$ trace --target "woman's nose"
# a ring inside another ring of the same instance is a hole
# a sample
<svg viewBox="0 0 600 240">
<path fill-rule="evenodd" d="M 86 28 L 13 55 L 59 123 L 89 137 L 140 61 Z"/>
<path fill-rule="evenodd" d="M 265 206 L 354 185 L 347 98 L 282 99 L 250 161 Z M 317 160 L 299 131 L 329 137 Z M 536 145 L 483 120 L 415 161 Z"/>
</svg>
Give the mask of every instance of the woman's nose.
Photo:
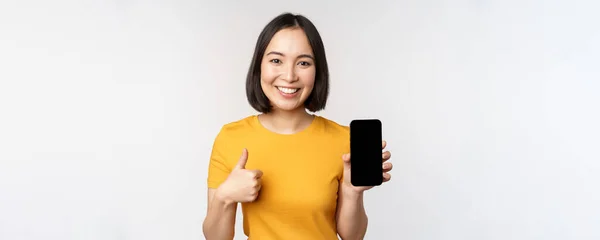
<svg viewBox="0 0 600 240">
<path fill-rule="evenodd" d="M 297 81 L 297 77 L 296 70 L 294 65 L 286 67 L 285 71 L 282 75 L 283 80 L 290 82 L 292 82 Z"/>
</svg>

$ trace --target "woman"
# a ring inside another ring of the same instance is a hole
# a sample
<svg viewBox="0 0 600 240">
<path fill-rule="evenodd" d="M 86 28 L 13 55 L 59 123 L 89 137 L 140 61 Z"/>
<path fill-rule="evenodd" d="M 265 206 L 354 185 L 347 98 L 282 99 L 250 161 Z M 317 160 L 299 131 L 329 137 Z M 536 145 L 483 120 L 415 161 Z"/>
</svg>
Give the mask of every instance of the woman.
<svg viewBox="0 0 600 240">
<path fill-rule="evenodd" d="M 367 228 L 367 218 L 363 204 L 363 192 L 372 187 L 355 187 L 350 182 L 349 128 L 322 117 L 307 113 L 324 109 L 329 91 L 328 69 L 324 47 L 320 36 L 314 25 L 305 17 L 287 13 L 276 17 L 263 30 L 258 39 L 246 82 L 246 92 L 250 105 L 260 113 L 223 126 L 214 142 L 208 172 L 208 210 L 203 225 L 204 234 L 208 240 L 233 239 L 237 202 L 242 204 L 244 233 L 251 239 L 286 239 L 318 240 L 338 239 L 337 234 L 343 239 L 363 239 Z M 384 182 L 389 181 L 392 164 L 386 161 L 391 157 L 387 150 L 383 155 Z"/>
</svg>

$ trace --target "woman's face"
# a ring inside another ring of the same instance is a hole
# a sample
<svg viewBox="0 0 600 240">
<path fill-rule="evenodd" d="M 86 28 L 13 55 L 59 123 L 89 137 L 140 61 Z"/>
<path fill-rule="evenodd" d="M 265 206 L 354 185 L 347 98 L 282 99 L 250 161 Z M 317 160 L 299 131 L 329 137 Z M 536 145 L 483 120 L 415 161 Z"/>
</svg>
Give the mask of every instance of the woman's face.
<svg viewBox="0 0 600 240">
<path fill-rule="evenodd" d="M 266 49 L 261 65 L 261 86 L 263 91 L 268 98 L 275 109 L 288 111 L 297 109 L 301 107 L 304 108 L 304 102 L 312 92 L 315 80 L 316 69 L 313 52 L 308 40 L 303 30 L 299 28 L 290 28 L 281 30 L 274 35 Z"/>
</svg>

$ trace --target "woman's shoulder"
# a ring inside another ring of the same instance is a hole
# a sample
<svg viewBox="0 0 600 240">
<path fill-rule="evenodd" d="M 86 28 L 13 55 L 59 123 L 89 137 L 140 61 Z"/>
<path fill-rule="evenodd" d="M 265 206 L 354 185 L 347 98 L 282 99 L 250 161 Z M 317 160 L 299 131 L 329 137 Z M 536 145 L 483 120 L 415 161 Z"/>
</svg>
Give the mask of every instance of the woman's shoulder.
<svg viewBox="0 0 600 240">
<path fill-rule="evenodd" d="M 251 115 L 225 123 L 222 127 L 222 129 L 231 131 L 240 130 L 244 128 L 250 127 L 256 116 L 257 115 Z"/>
<path fill-rule="evenodd" d="M 256 115 L 249 115 L 251 116 L 242 117 L 244 118 L 234 120 L 223 124 L 219 132 L 219 135 L 224 136 L 233 136 L 247 133 L 253 126 L 254 120 L 255 122 Z"/>
<path fill-rule="evenodd" d="M 337 133 L 341 134 L 346 135 L 349 133 L 349 126 L 347 125 L 342 124 L 339 122 L 335 120 L 326 117 L 320 116 L 316 116 L 318 117 L 322 120 L 324 129 L 326 132 L 333 133 Z"/>
</svg>

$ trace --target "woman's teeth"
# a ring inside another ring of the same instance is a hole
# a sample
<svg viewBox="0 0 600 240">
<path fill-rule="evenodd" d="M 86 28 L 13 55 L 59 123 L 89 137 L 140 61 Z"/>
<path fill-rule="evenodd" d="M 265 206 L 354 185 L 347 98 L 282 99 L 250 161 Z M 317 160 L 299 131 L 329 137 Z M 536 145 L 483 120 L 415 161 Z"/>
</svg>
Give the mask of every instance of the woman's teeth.
<svg viewBox="0 0 600 240">
<path fill-rule="evenodd" d="M 298 88 L 292 88 L 276 87 L 282 92 L 288 94 L 292 94 L 298 91 L 300 89 Z"/>
</svg>

